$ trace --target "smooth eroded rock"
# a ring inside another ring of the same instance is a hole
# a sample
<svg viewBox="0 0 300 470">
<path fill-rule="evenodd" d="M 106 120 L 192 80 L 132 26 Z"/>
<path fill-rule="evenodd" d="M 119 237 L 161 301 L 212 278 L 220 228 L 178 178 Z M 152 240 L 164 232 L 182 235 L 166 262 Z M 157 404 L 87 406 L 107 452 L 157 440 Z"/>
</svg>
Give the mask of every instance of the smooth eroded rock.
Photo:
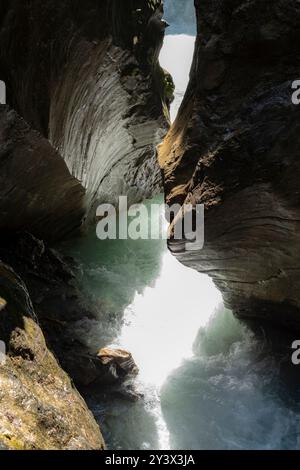
<svg viewBox="0 0 300 470">
<path fill-rule="evenodd" d="M 13 0 L 3 5 L 0 32 L 0 77 L 7 82 L 7 100 L 32 127 L 39 130 L 60 151 L 72 175 L 80 181 L 86 190 L 86 206 L 93 212 L 98 201 L 113 202 L 120 195 L 128 195 L 133 203 L 162 190 L 161 176 L 156 157 L 156 147 L 168 130 L 169 86 L 158 60 L 166 25 L 163 19 L 162 0 L 101 0 L 91 0 L 84 2 L 77 0 L 21 2 Z"/>
<path fill-rule="evenodd" d="M 71 234 L 80 228 L 84 212 L 84 189 L 76 179 L 70 175 L 68 168 L 61 157 L 45 138 L 31 128 L 15 111 L 4 105 L 0 105 L 0 210 L 1 214 L 0 221 L 0 230 L 10 232 L 26 229 L 40 238 L 53 241 Z"/>
<path fill-rule="evenodd" d="M 192 252 L 183 252 L 177 256 L 185 264 L 211 276 L 223 294 L 225 302 L 239 316 L 259 317 L 300 329 L 300 240 L 299 155 L 300 133 L 300 107 L 292 103 L 292 82 L 298 78 L 300 61 L 298 47 L 300 36 L 300 4 L 291 0 L 274 1 L 244 0 L 197 0 L 196 4 L 198 29 L 195 53 L 189 86 L 177 119 L 160 149 L 159 163 L 163 169 L 167 202 L 205 204 L 205 249 Z M 169 246 L 176 251 L 176 243 Z"/>
</svg>

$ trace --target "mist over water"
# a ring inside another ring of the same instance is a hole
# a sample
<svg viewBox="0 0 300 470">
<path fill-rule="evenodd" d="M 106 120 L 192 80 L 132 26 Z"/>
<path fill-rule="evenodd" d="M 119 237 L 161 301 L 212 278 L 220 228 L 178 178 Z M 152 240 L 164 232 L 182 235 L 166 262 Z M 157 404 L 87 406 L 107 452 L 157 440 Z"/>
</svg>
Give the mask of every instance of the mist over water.
<svg viewBox="0 0 300 470">
<path fill-rule="evenodd" d="M 142 397 L 136 402 L 106 392 L 87 397 L 90 406 L 99 422 L 109 448 L 114 449 L 295 449 L 300 447 L 300 419 L 298 399 L 300 388 L 295 382 L 295 370 L 291 371 L 290 352 L 277 334 L 267 334 L 263 328 L 259 328 L 259 333 L 235 318 L 223 305 L 221 296 L 209 278 L 183 266 L 168 252 L 165 240 L 146 240 L 98 241 L 94 228 L 88 236 L 63 247 L 64 251 L 76 258 L 81 267 L 80 281 L 88 298 L 93 299 L 99 313 L 97 319 L 84 319 L 77 324 L 77 334 L 85 340 L 92 353 L 104 346 L 113 345 L 130 350 L 141 372 L 133 384 Z M 161 65 L 172 73 L 176 86 L 176 95 L 171 112 L 174 121 L 187 85 L 195 38 L 195 25 L 190 16 L 192 1 L 165 0 L 166 20 L 176 19 L 169 30 L 160 58 Z M 163 202 L 163 195 L 152 202 Z"/>
<path fill-rule="evenodd" d="M 200 326 L 205 326 L 216 307 L 221 301 L 221 297 L 209 278 L 183 266 L 169 253 L 164 240 L 115 240 L 99 241 L 93 229 L 86 237 L 63 247 L 66 253 L 75 257 L 81 268 L 81 283 L 88 298 L 93 300 L 99 312 L 98 318 L 93 320 L 86 318 L 77 323 L 76 334 L 85 342 L 93 353 L 102 347 L 109 345 L 125 348 L 131 352 L 141 372 L 133 385 L 144 397 L 137 402 L 133 402 L 109 395 L 89 397 L 88 401 L 100 423 L 110 449 L 170 449 L 170 435 L 161 411 L 160 394 L 161 388 L 166 382 L 169 375 L 187 359 L 193 357 L 193 344 Z M 147 202 L 163 204 L 163 195 Z"/>
</svg>

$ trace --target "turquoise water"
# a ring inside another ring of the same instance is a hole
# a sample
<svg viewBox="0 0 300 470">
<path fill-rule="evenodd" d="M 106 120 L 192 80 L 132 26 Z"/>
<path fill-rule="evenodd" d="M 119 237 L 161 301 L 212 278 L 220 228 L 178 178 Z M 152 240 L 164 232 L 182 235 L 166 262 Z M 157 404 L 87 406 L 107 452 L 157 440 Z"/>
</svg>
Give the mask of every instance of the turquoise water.
<svg viewBox="0 0 300 470">
<path fill-rule="evenodd" d="M 263 335 L 256 335 L 247 327 L 233 317 L 232 313 L 221 306 L 211 318 L 206 327 L 200 330 L 194 346 L 194 356 L 182 364 L 180 368 L 173 372 L 164 385 L 161 396 L 163 415 L 171 436 L 170 445 L 174 449 L 246 450 L 299 449 L 300 444 L 299 385 L 298 373 L 290 363 L 290 352 L 286 347 L 290 342 L 284 338 L 282 347 L 277 347 L 277 338 L 272 335 L 267 341 Z"/>
</svg>

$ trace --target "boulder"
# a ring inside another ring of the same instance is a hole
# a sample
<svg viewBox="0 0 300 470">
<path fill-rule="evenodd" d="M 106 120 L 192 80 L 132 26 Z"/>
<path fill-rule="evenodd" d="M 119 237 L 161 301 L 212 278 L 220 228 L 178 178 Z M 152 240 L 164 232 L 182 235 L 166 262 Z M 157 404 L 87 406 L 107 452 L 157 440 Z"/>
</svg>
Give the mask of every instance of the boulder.
<svg viewBox="0 0 300 470">
<path fill-rule="evenodd" d="M 130 352 L 122 349 L 106 348 L 102 348 L 97 355 L 102 366 L 108 371 L 112 378 L 118 381 L 128 377 L 137 375 L 139 371 L 137 366 Z"/>
</svg>

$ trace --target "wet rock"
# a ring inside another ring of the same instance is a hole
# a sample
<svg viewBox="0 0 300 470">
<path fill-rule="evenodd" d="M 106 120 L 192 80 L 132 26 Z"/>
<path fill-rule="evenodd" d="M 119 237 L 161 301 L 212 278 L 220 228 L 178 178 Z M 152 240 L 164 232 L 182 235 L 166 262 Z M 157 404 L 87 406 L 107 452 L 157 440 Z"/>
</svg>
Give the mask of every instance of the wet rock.
<svg viewBox="0 0 300 470">
<path fill-rule="evenodd" d="M 205 245 L 203 250 L 178 254 L 178 258 L 186 265 L 211 276 L 218 288 L 222 291 L 225 302 L 238 316 L 262 318 L 300 330 L 300 290 L 299 259 L 300 249 L 299 223 L 300 217 L 299 178 L 300 107 L 292 103 L 292 83 L 299 75 L 299 54 L 296 48 L 300 38 L 300 5 L 292 0 L 284 0 L 280 2 L 249 0 L 196 0 L 198 31 L 195 53 L 189 86 L 177 119 L 160 149 L 160 164 L 163 170 L 167 203 L 205 204 Z M 176 251 L 176 242 L 170 244 L 171 250 Z"/>
<path fill-rule="evenodd" d="M 106 348 L 102 349 L 95 355 L 91 354 L 84 345 L 75 340 L 72 350 L 67 349 L 67 359 L 65 362 L 65 368 L 71 371 L 72 376 L 82 392 L 84 396 L 89 396 L 91 393 L 100 396 L 105 396 L 108 394 L 112 396 L 122 396 L 132 401 L 140 398 L 140 394 L 135 388 L 133 380 L 139 371 L 137 366 L 131 354 L 127 351 L 118 349 Z"/>
<path fill-rule="evenodd" d="M 104 348 L 99 351 L 97 355 L 80 356 L 80 353 L 75 353 L 75 358 L 77 370 L 77 374 L 79 385 L 84 387 L 85 392 L 87 387 L 91 387 L 101 393 L 107 393 L 107 392 L 116 394 L 129 395 L 129 390 L 132 397 L 137 395 L 134 391 L 134 387 L 128 385 L 128 390 L 126 391 L 125 383 L 136 376 L 139 372 L 132 356 L 128 351 L 118 349 Z M 87 364 L 87 358 L 89 362 Z"/>
<path fill-rule="evenodd" d="M 132 355 L 128 351 L 120 349 L 107 348 L 103 348 L 98 352 L 97 356 L 100 362 L 109 372 L 113 379 L 117 380 L 124 379 L 125 377 L 137 375 L 138 373 L 138 368 L 133 359 Z"/>
<path fill-rule="evenodd" d="M 34 449 L 61 450 L 71 450 L 104 449 L 104 443 L 99 428 L 83 400 L 72 384 L 66 373 L 61 369 L 53 355 L 48 349 L 42 332 L 37 322 L 30 297 L 24 283 L 14 272 L 11 268 L 0 262 L 0 295 L 6 299 L 7 303 L 0 315 L 0 337 L 6 344 L 7 353 L 6 360 L 0 364 L 0 379 L 1 383 L 0 400 L 0 445 L 1 449 L 26 450 Z"/>
</svg>

